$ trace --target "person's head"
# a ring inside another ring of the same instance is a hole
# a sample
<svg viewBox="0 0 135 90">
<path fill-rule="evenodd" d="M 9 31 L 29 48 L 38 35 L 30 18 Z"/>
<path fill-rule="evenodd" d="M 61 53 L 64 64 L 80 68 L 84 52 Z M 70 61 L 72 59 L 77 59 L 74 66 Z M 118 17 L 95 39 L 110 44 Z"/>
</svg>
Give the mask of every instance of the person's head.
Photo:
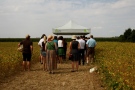
<svg viewBox="0 0 135 90">
<path fill-rule="evenodd" d="M 76 39 L 80 39 L 80 37 L 78 36 L 76 36 Z"/>
<path fill-rule="evenodd" d="M 80 36 L 81 39 L 83 39 L 83 36 Z"/>
<path fill-rule="evenodd" d="M 26 36 L 27 41 L 28 40 L 30 39 L 30 35 L 28 33 Z"/>
<path fill-rule="evenodd" d="M 54 39 L 57 40 L 57 36 L 54 36 Z"/>
<path fill-rule="evenodd" d="M 66 42 L 65 38 L 63 38 L 63 42 Z"/>
<path fill-rule="evenodd" d="M 53 35 L 49 35 L 48 37 L 48 41 L 52 41 L 54 38 L 54 36 Z"/>
<path fill-rule="evenodd" d="M 90 35 L 90 38 L 93 38 L 93 35 Z"/>
<path fill-rule="evenodd" d="M 72 40 L 76 40 L 76 35 L 72 35 L 72 39 L 71 37 Z"/>
<path fill-rule="evenodd" d="M 86 38 L 84 34 L 82 37 L 84 40 Z"/>
<path fill-rule="evenodd" d="M 45 38 L 43 37 L 47 35 L 43 34 L 42 34 L 41 38 Z"/>
<path fill-rule="evenodd" d="M 63 36 L 59 36 L 59 40 L 63 40 Z"/>
</svg>

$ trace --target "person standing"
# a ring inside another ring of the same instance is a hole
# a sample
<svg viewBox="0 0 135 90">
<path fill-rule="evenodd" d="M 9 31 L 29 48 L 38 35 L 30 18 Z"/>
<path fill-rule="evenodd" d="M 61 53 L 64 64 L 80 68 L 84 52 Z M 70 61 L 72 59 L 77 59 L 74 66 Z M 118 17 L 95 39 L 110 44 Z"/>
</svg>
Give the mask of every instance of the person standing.
<svg viewBox="0 0 135 90">
<path fill-rule="evenodd" d="M 86 41 L 87 37 L 86 38 L 84 34 L 83 36 L 83 40 L 85 41 L 84 54 L 84 59 L 86 63 L 87 61 L 86 62 L 87 53 L 87 49 L 86 45 L 87 39 Z"/>
<path fill-rule="evenodd" d="M 56 44 L 58 48 L 58 41 L 57 36 L 54 36 L 54 40 L 53 40 Z M 58 50 L 56 50 L 56 58 L 57 62 L 59 61 L 58 58 L 59 60 L 58 55 Z"/>
<path fill-rule="evenodd" d="M 54 70 L 57 69 L 57 65 L 56 56 L 57 45 L 56 44 L 53 40 L 54 37 L 51 35 L 48 36 L 48 41 L 47 41 L 45 49 L 46 51 L 46 59 L 47 67 L 47 71 L 48 69 L 50 74 L 54 74 Z"/>
<path fill-rule="evenodd" d="M 79 49 L 80 57 L 82 58 L 79 60 L 79 65 L 81 65 L 81 62 L 82 62 L 82 64 L 84 65 L 85 62 L 85 59 L 84 59 L 85 57 L 84 57 L 85 41 L 83 40 L 83 36 L 80 36 L 80 39 L 78 41 L 80 45 L 80 49 Z M 81 61 L 82 60 L 82 61 Z"/>
<path fill-rule="evenodd" d="M 38 44 L 40 48 L 40 54 L 39 59 L 41 64 L 43 64 L 43 59 L 42 61 L 43 58 L 41 53 L 42 51 L 42 43 L 44 40 L 44 36 L 46 36 L 44 33 L 41 37 L 41 38 L 38 43 Z"/>
<path fill-rule="evenodd" d="M 63 36 L 59 36 L 58 41 L 58 53 L 59 59 L 59 63 L 62 63 L 63 59 L 62 57 L 65 55 L 64 52 L 64 47 Z"/>
<path fill-rule="evenodd" d="M 67 59 L 66 58 L 67 47 L 67 43 L 65 39 L 63 39 L 63 43 L 64 47 L 63 45 L 64 50 L 64 54 L 63 59 Z"/>
<path fill-rule="evenodd" d="M 69 47 L 70 49 L 69 54 L 72 54 L 73 58 L 71 59 L 72 63 L 72 68 L 71 72 L 75 72 L 75 68 L 74 68 L 76 64 L 76 71 L 78 71 L 79 67 L 79 60 L 80 58 L 79 53 L 80 45 L 78 41 L 76 41 L 76 36 L 74 34 L 72 37 L 72 41 L 70 42 Z"/>
<path fill-rule="evenodd" d="M 88 39 L 86 43 L 87 49 L 87 65 L 89 62 L 93 63 L 94 61 L 95 49 L 96 45 L 96 41 L 97 40 L 93 39 L 93 35 L 90 35 L 90 39 Z"/>
<path fill-rule="evenodd" d="M 45 35 L 44 37 L 44 41 L 42 43 L 42 47 L 41 52 L 43 64 L 43 69 L 44 71 L 47 70 L 46 59 L 46 55 L 45 46 L 47 42 L 46 41 L 47 37 Z"/>
<path fill-rule="evenodd" d="M 20 45 L 23 45 L 22 55 L 23 57 L 23 61 L 22 66 L 23 64 L 23 69 L 25 72 L 27 68 L 29 72 L 30 70 L 30 63 L 33 50 L 33 43 L 30 39 L 30 35 L 26 35 L 26 39 L 20 42 L 18 45 L 20 48 Z"/>
</svg>

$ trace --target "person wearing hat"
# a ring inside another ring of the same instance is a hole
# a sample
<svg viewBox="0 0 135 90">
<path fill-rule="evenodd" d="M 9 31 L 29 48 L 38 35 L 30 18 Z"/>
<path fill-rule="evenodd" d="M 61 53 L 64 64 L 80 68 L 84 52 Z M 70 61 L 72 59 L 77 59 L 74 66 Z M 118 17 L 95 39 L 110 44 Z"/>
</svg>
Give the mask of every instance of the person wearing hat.
<svg viewBox="0 0 135 90">
<path fill-rule="evenodd" d="M 58 68 L 57 67 L 56 54 L 57 46 L 55 42 L 53 41 L 54 37 L 51 35 L 50 35 L 46 38 L 48 38 L 48 40 L 45 47 L 46 53 L 46 57 L 47 69 L 49 72 L 49 74 L 54 74 L 54 70 Z"/>
<path fill-rule="evenodd" d="M 23 45 L 22 56 L 23 54 L 23 61 L 22 66 L 23 64 L 23 69 L 25 72 L 27 68 L 29 72 L 30 70 L 30 63 L 33 50 L 33 43 L 30 39 L 30 35 L 26 35 L 26 39 L 20 42 L 18 45 L 20 48 L 20 45 Z"/>
<path fill-rule="evenodd" d="M 72 40 L 69 45 L 70 50 L 69 53 L 70 54 L 72 54 L 73 58 L 71 59 L 72 63 L 72 68 L 71 72 L 73 72 L 78 71 L 79 65 L 79 60 L 80 58 L 79 53 L 80 45 L 78 41 L 76 41 L 76 36 L 74 34 L 71 39 L 72 39 Z M 76 71 L 75 68 L 75 64 L 76 66 Z"/>
</svg>

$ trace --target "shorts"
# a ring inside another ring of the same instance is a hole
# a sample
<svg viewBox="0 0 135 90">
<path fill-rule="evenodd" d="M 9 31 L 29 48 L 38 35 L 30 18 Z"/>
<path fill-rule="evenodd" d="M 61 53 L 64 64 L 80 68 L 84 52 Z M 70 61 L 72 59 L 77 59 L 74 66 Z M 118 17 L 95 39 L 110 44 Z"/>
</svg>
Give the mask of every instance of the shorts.
<svg viewBox="0 0 135 90">
<path fill-rule="evenodd" d="M 46 52 L 44 50 L 43 52 L 42 50 L 41 55 L 45 57 L 46 56 Z"/>
<path fill-rule="evenodd" d="M 87 50 L 87 56 L 91 55 L 93 58 L 95 54 L 95 48 L 93 47 L 89 47 Z"/>
<path fill-rule="evenodd" d="M 40 48 L 40 55 L 42 52 L 42 48 Z"/>
<path fill-rule="evenodd" d="M 31 53 L 23 53 L 23 61 L 31 61 L 31 55 L 32 57 Z"/>
</svg>

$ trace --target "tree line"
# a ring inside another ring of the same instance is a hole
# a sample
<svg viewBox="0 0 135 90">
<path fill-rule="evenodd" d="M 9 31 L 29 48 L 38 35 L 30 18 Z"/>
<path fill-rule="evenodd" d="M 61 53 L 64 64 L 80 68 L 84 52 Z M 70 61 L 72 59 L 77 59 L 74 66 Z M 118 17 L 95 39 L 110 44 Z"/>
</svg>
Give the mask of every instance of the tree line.
<svg viewBox="0 0 135 90">
<path fill-rule="evenodd" d="M 119 41 L 122 42 L 135 42 L 135 29 L 128 28 L 128 30 L 127 28 L 123 34 L 119 36 Z"/>
<path fill-rule="evenodd" d="M 106 37 L 96 38 L 95 36 L 95 40 L 101 42 L 105 41 L 112 42 L 117 42 L 118 41 L 118 37 Z M 19 42 L 23 40 L 24 39 L 26 38 L 0 38 L 0 42 Z M 33 42 L 37 42 L 41 39 L 39 38 L 32 38 L 31 39 Z M 66 42 L 70 42 L 71 40 L 71 38 L 65 38 L 65 39 Z"/>
<path fill-rule="evenodd" d="M 118 37 L 104 37 L 96 38 L 95 36 L 95 40 L 97 41 L 101 41 L 102 43 L 102 41 L 115 42 L 135 42 L 135 29 L 127 28 L 129 29 L 126 29 L 124 33 Z M 19 42 L 25 38 L 0 38 L 0 42 Z M 39 38 L 32 38 L 30 39 L 34 42 L 37 42 L 41 39 Z M 66 41 L 69 42 L 71 41 L 71 38 L 65 38 Z"/>
</svg>

